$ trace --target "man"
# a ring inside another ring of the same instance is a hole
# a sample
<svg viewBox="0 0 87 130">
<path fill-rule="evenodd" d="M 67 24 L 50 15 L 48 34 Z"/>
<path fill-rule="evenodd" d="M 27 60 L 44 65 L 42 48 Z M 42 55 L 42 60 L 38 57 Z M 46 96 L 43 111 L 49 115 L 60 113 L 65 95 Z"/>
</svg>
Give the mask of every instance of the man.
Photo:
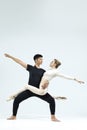
<svg viewBox="0 0 87 130">
<path fill-rule="evenodd" d="M 34 66 L 27 64 L 21 60 L 12 56 L 8 54 L 5 54 L 5 56 L 11 59 L 22 66 L 23 67 L 29 72 L 29 79 L 28 84 L 36 87 L 39 88 L 39 85 L 42 77 L 45 71 L 45 70 L 40 68 L 41 63 L 42 65 L 43 60 L 43 56 L 41 54 L 37 54 L 33 57 L 35 64 Z M 12 116 L 7 119 L 11 120 L 15 120 L 16 118 L 17 113 L 18 109 L 20 103 L 26 99 L 31 97 L 34 96 L 35 96 L 47 102 L 48 103 L 49 103 L 50 110 L 51 116 L 51 120 L 54 121 L 59 121 L 55 116 L 55 101 L 53 97 L 48 93 L 46 93 L 46 94 L 42 96 L 43 95 L 38 95 L 28 90 L 26 90 L 24 91 L 17 95 L 18 96 L 14 99 L 13 106 L 13 111 Z"/>
</svg>

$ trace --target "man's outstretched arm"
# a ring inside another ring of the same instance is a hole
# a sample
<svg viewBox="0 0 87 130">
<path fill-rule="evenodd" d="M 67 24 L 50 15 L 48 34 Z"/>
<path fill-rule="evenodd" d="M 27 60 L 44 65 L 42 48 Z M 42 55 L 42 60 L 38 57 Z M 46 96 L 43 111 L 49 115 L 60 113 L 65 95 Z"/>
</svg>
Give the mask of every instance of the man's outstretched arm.
<svg viewBox="0 0 87 130">
<path fill-rule="evenodd" d="M 3 54 L 6 56 L 4 57 L 7 57 L 11 59 L 22 66 L 22 67 L 27 68 L 27 64 L 21 60 L 8 54 L 7 53 Z"/>
</svg>

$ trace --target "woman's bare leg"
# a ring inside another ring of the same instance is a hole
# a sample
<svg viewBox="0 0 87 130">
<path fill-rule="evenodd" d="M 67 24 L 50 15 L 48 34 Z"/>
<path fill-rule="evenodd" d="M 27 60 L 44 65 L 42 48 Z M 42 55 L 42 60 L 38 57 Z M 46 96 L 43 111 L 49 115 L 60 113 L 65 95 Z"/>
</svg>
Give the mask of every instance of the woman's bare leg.
<svg viewBox="0 0 87 130">
<path fill-rule="evenodd" d="M 47 92 L 47 88 L 43 89 L 41 86 L 38 88 L 35 87 L 31 85 L 26 85 L 25 88 L 36 94 L 41 95 L 45 95 Z"/>
<path fill-rule="evenodd" d="M 37 88 L 31 85 L 24 85 L 26 86 L 22 88 L 22 89 L 8 97 L 7 101 L 9 101 L 13 99 L 20 93 L 26 90 L 29 90 L 34 93 L 39 95 L 43 95 L 47 93 L 47 89 L 48 88 L 44 89 L 40 87 L 41 88 Z"/>
<path fill-rule="evenodd" d="M 17 95 L 26 90 L 27 90 L 26 87 L 24 87 L 17 92 L 8 97 L 6 101 L 9 101 L 16 98 L 14 97 L 17 97 Z"/>
</svg>

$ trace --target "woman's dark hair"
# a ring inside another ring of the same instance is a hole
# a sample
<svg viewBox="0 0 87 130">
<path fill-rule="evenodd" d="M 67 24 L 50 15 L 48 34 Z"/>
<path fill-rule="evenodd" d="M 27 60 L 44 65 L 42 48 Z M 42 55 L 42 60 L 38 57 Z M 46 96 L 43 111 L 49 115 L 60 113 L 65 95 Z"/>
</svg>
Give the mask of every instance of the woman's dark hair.
<svg viewBox="0 0 87 130">
<path fill-rule="evenodd" d="M 36 54 L 36 56 L 35 54 L 33 58 L 34 60 L 34 61 L 39 58 L 44 56 L 40 55 L 42 54 Z"/>
</svg>

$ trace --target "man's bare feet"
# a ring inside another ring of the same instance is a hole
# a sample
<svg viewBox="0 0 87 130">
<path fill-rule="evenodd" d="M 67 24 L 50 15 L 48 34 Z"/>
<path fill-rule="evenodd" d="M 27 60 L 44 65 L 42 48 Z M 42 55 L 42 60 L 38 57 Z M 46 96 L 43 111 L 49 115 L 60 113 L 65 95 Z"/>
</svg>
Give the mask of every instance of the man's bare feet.
<svg viewBox="0 0 87 130">
<path fill-rule="evenodd" d="M 60 120 L 59 120 L 54 116 L 56 115 L 51 115 L 51 120 L 56 122 L 60 122 Z"/>
<path fill-rule="evenodd" d="M 7 120 L 16 120 L 16 116 L 10 116 L 12 117 L 7 118 Z"/>
</svg>

